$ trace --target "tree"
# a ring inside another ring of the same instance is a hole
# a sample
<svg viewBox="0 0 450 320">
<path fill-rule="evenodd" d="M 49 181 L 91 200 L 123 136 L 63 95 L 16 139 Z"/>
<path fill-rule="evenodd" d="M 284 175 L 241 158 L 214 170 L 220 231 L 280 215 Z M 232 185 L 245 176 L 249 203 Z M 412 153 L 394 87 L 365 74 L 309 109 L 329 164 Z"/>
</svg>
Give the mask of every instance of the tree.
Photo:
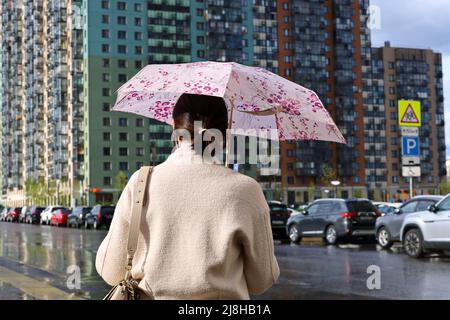
<svg viewBox="0 0 450 320">
<path fill-rule="evenodd" d="M 439 191 L 441 195 L 446 195 L 450 193 L 450 181 L 444 180 L 440 183 L 439 187 Z"/>
<path fill-rule="evenodd" d="M 37 203 L 39 199 L 40 189 L 39 181 L 36 180 L 31 177 L 28 177 L 25 183 L 25 190 L 27 199 L 30 199 L 32 204 L 36 204 Z"/>
<path fill-rule="evenodd" d="M 353 191 L 353 197 L 356 198 L 362 198 L 362 190 L 360 189 L 356 189 L 354 190 Z"/>
<path fill-rule="evenodd" d="M 330 185 L 331 181 L 336 180 L 337 180 L 337 175 L 335 170 L 328 165 L 327 166 L 326 164 L 322 166 L 322 173 L 320 179 L 321 183 L 326 186 Z"/>
<path fill-rule="evenodd" d="M 119 190 L 122 192 L 126 185 L 128 181 L 128 177 L 126 173 L 123 171 L 119 171 L 119 172 L 115 178 L 115 188 Z"/>
<path fill-rule="evenodd" d="M 307 190 L 308 196 L 308 201 L 310 202 L 314 201 L 315 194 L 316 188 L 316 186 L 312 180 L 309 185 Z"/>
</svg>

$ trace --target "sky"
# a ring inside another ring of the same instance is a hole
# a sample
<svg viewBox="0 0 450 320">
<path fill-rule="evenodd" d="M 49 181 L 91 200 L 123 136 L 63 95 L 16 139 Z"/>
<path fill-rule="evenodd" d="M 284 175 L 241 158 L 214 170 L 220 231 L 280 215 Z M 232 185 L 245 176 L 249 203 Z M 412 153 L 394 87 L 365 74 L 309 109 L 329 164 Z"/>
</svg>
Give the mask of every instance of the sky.
<svg viewBox="0 0 450 320">
<path fill-rule="evenodd" d="M 444 88 L 444 96 L 446 127 L 447 158 L 450 159 L 450 0 L 371 0 L 371 5 L 376 7 L 371 12 L 376 12 L 379 7 L 379 25 L 376 19 L 373 19 L 372 36 L 372 45 L 376 47 L 383 46 L 385 41 L 390 41 L 392 47 L 406 47 L 431 49 L 442 54 L 443 58 Z"/>
</svg>

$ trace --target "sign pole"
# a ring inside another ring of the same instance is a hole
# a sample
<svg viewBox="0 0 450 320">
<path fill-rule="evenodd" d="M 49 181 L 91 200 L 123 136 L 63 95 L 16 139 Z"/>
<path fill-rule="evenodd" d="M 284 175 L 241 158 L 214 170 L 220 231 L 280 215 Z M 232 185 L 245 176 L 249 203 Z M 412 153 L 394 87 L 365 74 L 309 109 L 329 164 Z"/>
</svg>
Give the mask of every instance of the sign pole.
<svg viewBox="0 0 450 320">
<path fill-rule="evenodd" d="M 410 184 L 409 187 L 410 191 L 409 189 L 410 193 L 409 191 L 410 195 L 410 199 L 414 198 L 413 197 L 413 178 L 414 177 L 410 176 L 410 182 L 409 180 Z"/>
</svg>

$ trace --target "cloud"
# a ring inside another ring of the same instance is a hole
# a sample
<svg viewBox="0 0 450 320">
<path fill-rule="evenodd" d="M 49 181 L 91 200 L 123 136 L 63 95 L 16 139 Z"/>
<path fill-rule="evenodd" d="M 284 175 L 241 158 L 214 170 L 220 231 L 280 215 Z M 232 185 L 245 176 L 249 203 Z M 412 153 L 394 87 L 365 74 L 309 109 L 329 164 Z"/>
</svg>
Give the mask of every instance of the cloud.
<svg viewBox="0 0 450 320">
<path fill-rule="evenodd" d="M 380 7 L 381 22 L 380 29 L 372 29 L 372 40 L 373 46 L 383 46 L 385 41 L 391 41 L 391 46 L 398 47 L 406 47 L 432 49 L 433 51 L 442 53 L 443 57 L 444 87 L 446 130 L 447 157 L 450 157 L 450 1 L 446 0 L 396 0 L 395 2 L 391 0 L 371 0 L 371 4 Z"/>
</svg>

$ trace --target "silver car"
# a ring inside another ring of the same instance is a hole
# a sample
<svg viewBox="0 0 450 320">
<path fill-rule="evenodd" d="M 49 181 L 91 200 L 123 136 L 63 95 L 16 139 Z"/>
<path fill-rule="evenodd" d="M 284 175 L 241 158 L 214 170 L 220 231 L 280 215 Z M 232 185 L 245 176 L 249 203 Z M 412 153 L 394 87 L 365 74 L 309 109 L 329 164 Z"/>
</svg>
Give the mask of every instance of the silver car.
<svg viewBox="0 0 450 320">
<path fill-rule="evenodd" d="M 411 214 L 404 219 L 401 230 L 401 240 L 406 253 L 413 258 L 420 258 L 427 252 L 433 252 L 450 251 L 450 194 L 435 205 L 431 205 L 427 210 Z"/>
<path fill-rule="evenodd" d="M 408 215 L 412 213 L 426 210 L 430 205 L 435 204 L 443 198 L 442 196 L 417 196 L 403 204 L 398 208 L 386 213 L 384 216 L 378 218 L 375 225 L 375 233 L 378 244 L 384 249 L 390 248 L 394 242 L 400 241 L 400 232 L 404 220 Z"/>
</svg>

